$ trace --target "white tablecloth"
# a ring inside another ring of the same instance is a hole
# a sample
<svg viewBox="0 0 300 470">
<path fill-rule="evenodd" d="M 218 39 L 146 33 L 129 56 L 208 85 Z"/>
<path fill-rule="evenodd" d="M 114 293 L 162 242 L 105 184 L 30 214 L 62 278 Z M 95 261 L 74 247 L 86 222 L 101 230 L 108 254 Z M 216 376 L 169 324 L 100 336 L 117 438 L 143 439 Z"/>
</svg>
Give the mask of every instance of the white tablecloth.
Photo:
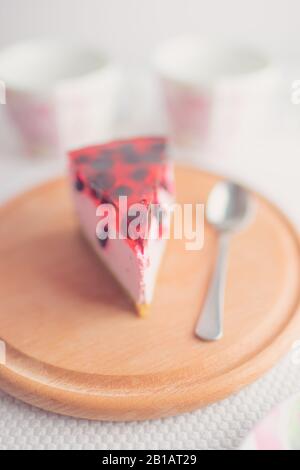
<svg viewBox="0 0 300 470">
<path fill-rule="evenodd" d="M 276 404 L 292 394 L 300 390 L 300 364 L 295 361 L 293 354 L 287 357 L 263 378 L 234 396 L 201 410 L 168 419 L 137 423 L 106 423 L 78 420 L 47 413 L 24 404 L 0 392 L 0 449 L 185 449 L 227 449 L 236 448 L 256 423 Z M 294 125 L 293 133 L 284 128 L 281 132 L 273 132 L 267 137 L 249 140 L 236 146 L 229 156 L 215 155 L 202 159 L 200 165 L 236 177 L 258 189 L 278 203 L 300 228 L 300 213 L 299 209 L 300 193 L 300 162 L 299 153 L 300 135 Z M 27 159 L 16 155 L 9 146 L 0 156 L 0 202 L 18 192 L 63 171 L 63 163 L 57 160 Z"/>
</svg>

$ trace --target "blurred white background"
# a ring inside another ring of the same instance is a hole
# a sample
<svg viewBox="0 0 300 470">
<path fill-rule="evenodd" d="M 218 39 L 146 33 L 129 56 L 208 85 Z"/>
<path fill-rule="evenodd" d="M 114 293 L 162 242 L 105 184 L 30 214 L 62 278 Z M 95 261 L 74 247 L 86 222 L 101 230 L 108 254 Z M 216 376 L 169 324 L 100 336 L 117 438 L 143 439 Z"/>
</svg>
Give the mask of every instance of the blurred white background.
<svg viewBox="0 0 300 470">
<path fill-rule="evenodd" d="M 273 55 L 283 60 L 297 58 L 300 52 L 299 30 L 300 20 L 300 2 L 296 0 L 253 0 L 249 1 L 231 0 L 225 2 L 215 0 L 133 0 L 0 0 L 0 46 L 19 40 L 43 36 L 53 36 L 82 38 L 88 42 L 103 47 L 117 59 L 136 62 L 146 61 L 154 46 L 166 37 L 186 32 L 197 32 L 204 35 L 212 35 L 227 39 L 250 42 L 265 49 Z"/>
<path fill-rule="evenodd" d="M 273 198 L 295 217 L 298 213 L 293 202 L 298 198 L 298 178 L 300 167 L 298 155 L 300 130 L 300 106 L 292 105 L 290 99 L 292 80 L 299 78 L 298 67 L 300 63 L 300 0 L 253 0 L 249 2 L 234 0 L 223 2 L 215 0 L 106 0 L 0 0 L 0 47 L 14 42 L 32 38 L 49 37 L 74 39 L 96 46 L 105 51 L 117 62 L 138 67 L 147 71 L 152 52 L 165 38 L 187 32 L 195 32 L 205 36 L 253 45 L 265 51 L 285 72 L 289 71 L 278 100 L 284 106 L 271 134 L 266 123 L 265 137 L 241 143 L 232 153 L 231 158 L 218 155 L 207 165 L 212 169 L 234 176 L 254 186 Z M 40 180 L 56 173 L 60 167 L 56 162 L 27 162 L 19 155 L 17 161 L 12 157 L 13 152 L 9 150 L 0 159 L 2 171 L 0 200 L 6 198 Z M 143 100 L 134 103 L 129 90 L 127 100 L 138 116 L 141 132 L 148 128 L 150 119 L 156 122 L 158 117 L 154 115 L 155 106 L 151 108 L 151 90 L 146 88 Z M 0 129 L 2 142 L 6 139 L 7 127 L 1 116 L 4 110 L 0 108 Z M 282 191 L 282 180 L 288 183 L 287 191 Z M 5 173 L 15 175 L 13 179 L 5 177 Z M 16 176 L 15 169 L 17 164 L 20 170 Z M 294 120 L 290 121 L 290 116 L 294 115 Z"/>
</svg>

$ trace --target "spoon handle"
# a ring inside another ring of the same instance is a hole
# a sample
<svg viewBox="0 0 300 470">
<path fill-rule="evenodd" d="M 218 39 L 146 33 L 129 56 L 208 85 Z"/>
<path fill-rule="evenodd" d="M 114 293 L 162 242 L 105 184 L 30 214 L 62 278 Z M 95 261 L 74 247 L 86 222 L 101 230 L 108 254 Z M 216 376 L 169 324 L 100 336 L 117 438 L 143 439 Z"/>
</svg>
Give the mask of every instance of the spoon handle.
<svg viewBox="0 0 300 470">
<path fill-rule="evenodd" d="M 220 235 L 217 258 L 215 269 L 209 290 L 204 305 L 203 310 L 198 321 L 195 332 L 200 339 L 208 341 L 219 340 L 223 335 L 223 318 L 224 302 L 225 284 L 227 268 L 227 259 L 229 244 L 229 235 L 224 234 Z"/>
</svg>

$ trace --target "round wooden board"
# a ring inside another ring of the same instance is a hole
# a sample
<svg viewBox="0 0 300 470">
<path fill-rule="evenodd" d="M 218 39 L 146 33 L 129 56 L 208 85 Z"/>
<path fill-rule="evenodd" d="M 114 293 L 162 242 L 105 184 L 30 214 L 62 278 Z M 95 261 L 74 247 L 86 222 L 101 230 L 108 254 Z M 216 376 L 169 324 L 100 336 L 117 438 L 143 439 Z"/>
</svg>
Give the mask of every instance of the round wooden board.
<svg viewBox="0 0 300 470">
<path fill-rule="evenodd" d="M 186 252 L 184 240 L 170 241 L 161 267 L 154 300 L 149 316 L 143 320 L 137 317 L 129 301 L 81 237 L 71 205 L 66 182 L 59 180 L 37 188 L 7 204 L 0 212 L 0 336 L 6 345 L 6 363 L 0 366 L 0 387 L 11 395 L 36 406 L 59 413 L 83 418 L 109 420 L 138 420 L 178 414 L 223 398 L 250 383 L 273 365 L 300 335 L 300 253 L 298 236 L 283 215 L 267 201 L 256 195 L 257 209 L 254 223 L 245 231 L 235 236 L 231 248 L 225 307 L 225 338 L 218 342 L 208 343 L 199 341 L 193 333 L 213 268 L 216 250 L 216 234 L 206 225 L 204 250 Z M 176 168 L 178 202 L 204 202 L 217 177 L 189 168 Z"/>
</svg>

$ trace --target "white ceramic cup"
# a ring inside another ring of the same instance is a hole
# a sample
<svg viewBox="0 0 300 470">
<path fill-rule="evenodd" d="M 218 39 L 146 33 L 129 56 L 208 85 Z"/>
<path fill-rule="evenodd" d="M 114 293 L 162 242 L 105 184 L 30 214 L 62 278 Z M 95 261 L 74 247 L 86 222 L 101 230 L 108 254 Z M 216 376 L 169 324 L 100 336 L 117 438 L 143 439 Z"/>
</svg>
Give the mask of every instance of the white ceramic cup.
<svg viewBox="0 0 300 470">
<path fill-rule="evenodd" d="M 227 145 L 238 136 L 245 135 L 248 131 L 257 132 L 259 128 L 263 130 L 276 82 L 277 73 L 270 61 L 260 52 L 250 48 L 233 46 L 206 40 L 198 36 L 189 35 L 171 39 L 159 47 L 155 54 L 154 63 L 161 82 L 169 130 L 173 144 L 177 147 L 187 149 L 198 157 L 212 146 L 223 154 L 231 147 Z"/>
<path fill-rule="evenodd" d="M 62 41 L 50 40 L 35 40 L 10 46 L 0 51 L 0 78 L 6 85 L 6 103 L 5 107 L 15 127 L 19 131 L 27 151 L 31 154 L 47 154 L 93 141 L 109 138 L 110 131 L 116 107 L 120 79 L 118 70 L 103 54 L 96 49 Z"/>
</svg>

